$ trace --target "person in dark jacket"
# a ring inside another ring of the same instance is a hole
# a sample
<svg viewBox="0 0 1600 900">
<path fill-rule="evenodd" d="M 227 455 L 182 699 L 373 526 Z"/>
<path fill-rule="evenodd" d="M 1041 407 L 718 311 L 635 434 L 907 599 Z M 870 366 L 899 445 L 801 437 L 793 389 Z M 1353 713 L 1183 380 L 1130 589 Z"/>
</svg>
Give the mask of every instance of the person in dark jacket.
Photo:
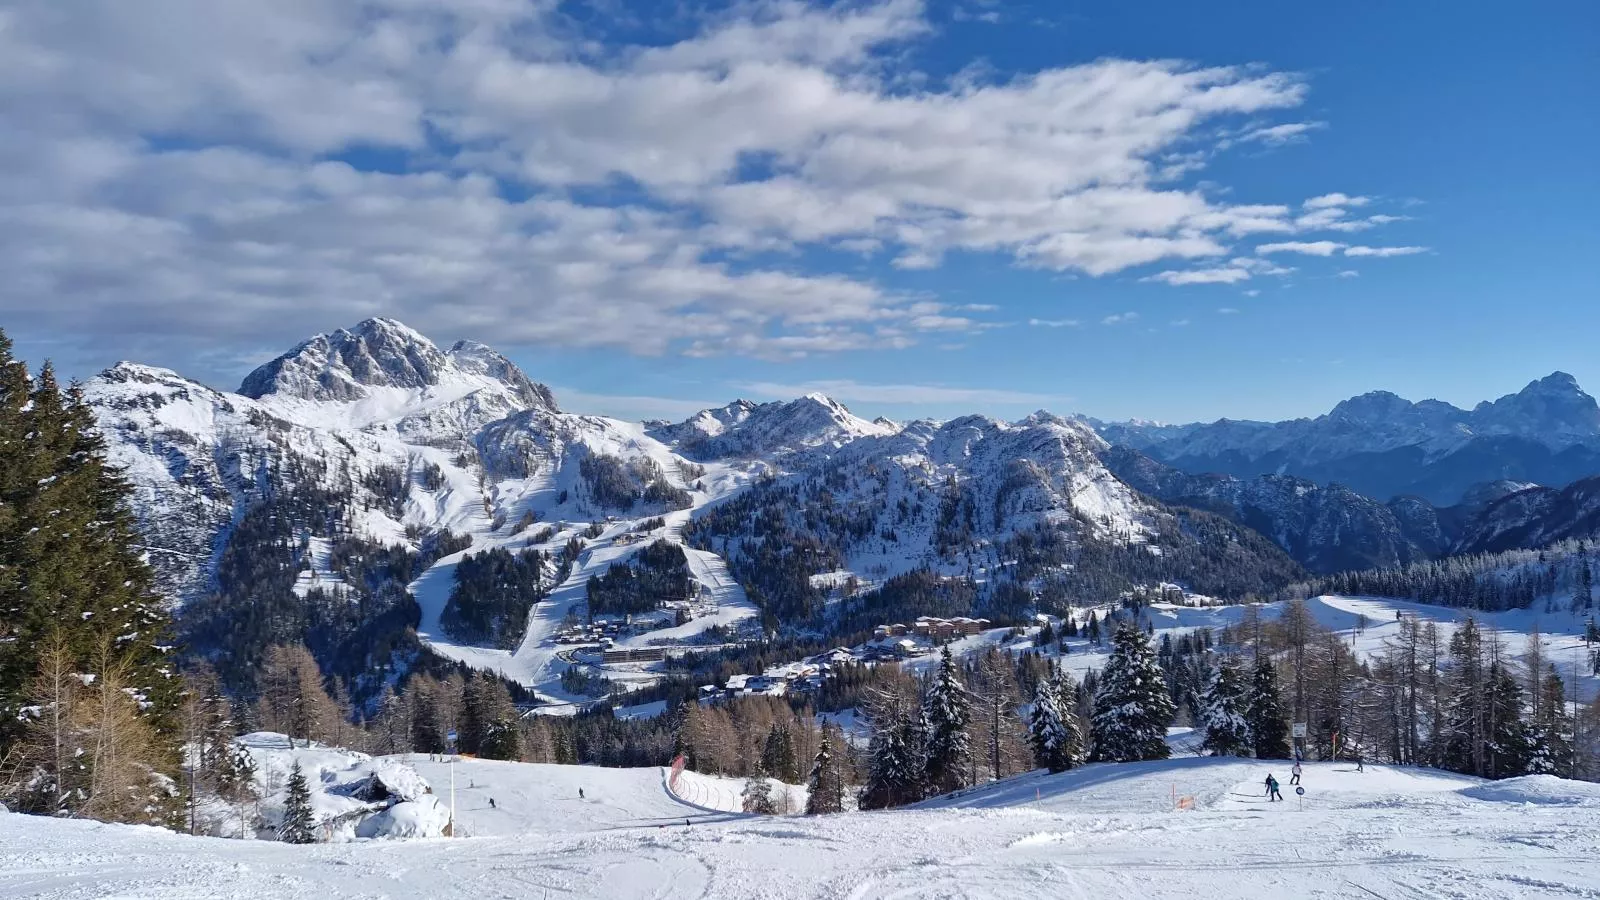
<svg viewBox="0 0 1600 900">
<path fill-rule="evenodd" d="M 1266 779 L 1266 784 L 1269 800 L 1274 802 L 1283 800 L 1283 798 L 1279 790 L 1279 784 L 1273 775 L 1269 774 Z"/>
</svg>

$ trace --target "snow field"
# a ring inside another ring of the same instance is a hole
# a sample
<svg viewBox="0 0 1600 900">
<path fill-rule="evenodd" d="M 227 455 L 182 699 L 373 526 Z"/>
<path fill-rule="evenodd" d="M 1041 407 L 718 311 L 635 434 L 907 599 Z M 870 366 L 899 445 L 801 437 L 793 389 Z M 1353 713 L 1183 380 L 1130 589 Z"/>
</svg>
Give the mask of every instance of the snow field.
<svg viewBox="0 0 1600 900">
<path fill-rule="evenodd" d="M 1153 763 L 1089 766 L 1058 775 L 1033 773 L 905 810 L 806 818 L 692 812 L 665 793 L 660 769 L 614 770 L 469 761 L 457 764 L 458 815 L 468 838 L 374 841 L 307 847 L 194 838 L 144 828 L 0 815 L 0 896 L 19 898 L 101 897 L 256 898 L 266 889 L 282 900 L 383 897 L 778 898 L 1090 898 L 1309 897 L 1591 898 L 1600 894 L 1600 798 L 1593 787 L 1541 776 L 1491 784 L 1427 770 L 1321 764 L 1307 766 L 1308 802 L 1266 803 L 1258 786 L 1271 770 L 1287 785 L 1287 765 L 1250 760 L 1185 759 Z M 435 785 L 449 783 L 425 758 L 409 762 Z M 1194 811 L 1173 811 L 1173 787 L 1200 801 Z M 478 805 L 493 790 L 497 809 Z M 489 787 L 462 789 L 468 779 Z"/>
</svg>

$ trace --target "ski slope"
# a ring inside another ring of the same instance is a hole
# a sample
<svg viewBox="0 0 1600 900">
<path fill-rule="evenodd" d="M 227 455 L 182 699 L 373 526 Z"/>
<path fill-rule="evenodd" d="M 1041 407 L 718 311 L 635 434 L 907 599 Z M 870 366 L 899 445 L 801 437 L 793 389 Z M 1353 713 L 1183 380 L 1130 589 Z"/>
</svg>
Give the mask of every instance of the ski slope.
<svg viewBox="0 0 1600 900">
<path fill-rule="evenodd" d="M 1288 781 L 1283 763 L 1193 758 L 1152 763 L 1090 766 L 1058 775 L 1032 773 L 909 809 L 814 818 L 766 818 L 693 810 L 665 794 L 659 769 L 619 770 L 480 762 L 458 764 L 458 816 L 469 837 L 359 842 L 309 847 L 181 836 L 152 829 L 0 814 L 0 896 L 13 898 L 135 897 L 186 898 L 441 898 L 531 897 L 628 898 L 1185 898 L 1593 898 L 1600 895 L 1600 787 L 1543 776 L 1490 783 L 1428 770 L 1313 763 L 1305 768 L 1306 801 L 1265 802 L 1260 784 L 1269 771 Z M 448 790 L 448 771 L 423 759 L 410 761 L 439 790 Z M 1194 810 L 1175 811 L 1173 795 L 1196 798 Z"/>
<path fill-rule="evenodd" d="M 641 539 L 622 541 L 623 536 L 638 537 L 649 516 L 611 521 L 597 537 L 587 539 L 567 579 L 554 587 L 547 598 L 531 609 L 524 638 L 514 651 L 459 643 L 444 632 L 440 620 L 455 583 L 455 569 L 464 558 L 501 546 L 516 551 L 530 546 L 556 555 L 570 538 L 579 536 L 586 523 L 568 525 L 543 543 L 530 544 L 526 536 L 495 531 L 485 522 L 473 531 L 474 546 L 439 560 L 409 586 L 422 611 L 418 634 L 436 652 L 477 669 L 494 672 L 534 690 L 553 705 L 551 712 L 571 712 L 591 699 L 562 690 L 559 676 L 570 666 L 571 645 L 557 645 L 555 637 L 586 604 L 588 581 L 618 563 L 625 562 L 658 536 L 682 545 L 682 530 L 695 512 L 735 492 L 744 484 L 744 474 L 728 465 L 707 465 L 706 490 L 691 491 L 693 507 L 665 514 L 666 527 Z M 758 616 L 759 612 L 718 555 L 684 546 L 691 577 L 701 585 L 716 607 L 715 612 L 694 618 L 684 624 L 631 635 L 617 642 L 620 647 L 639 647 L 690 642 L 712 627 L 731 626 Z M 653 683 L 658 677 L 633 664 L 604 668 L 603 675 L 626 686 Z M 554 480 L 533 492 L 542 496 L 557 494 Z"/>
</svg>

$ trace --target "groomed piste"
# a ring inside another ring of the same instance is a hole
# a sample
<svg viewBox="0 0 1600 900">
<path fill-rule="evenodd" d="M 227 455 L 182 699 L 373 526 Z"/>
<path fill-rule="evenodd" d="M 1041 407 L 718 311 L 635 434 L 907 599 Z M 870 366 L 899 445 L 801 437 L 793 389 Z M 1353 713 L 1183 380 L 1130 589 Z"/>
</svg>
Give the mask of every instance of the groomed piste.
<svg viewBox="0 0 1600 900">
<path fill-rule="evenodd" d="M 0 814 L 0 895 L 9 898 L 146 897 L 177 898 L 259 898 L 267 888 L 278 900 L 368 898 L 602 897 L 606 898 L 1235 897 L 1595 897 L 1600 891 L 1600 792 L 1592 785 L 1541 776 L 1491 783 L 1431 770 L 1332 763 L 1307 764 L 1303 806 L 1288 784 L 1288 765 L 1278 762 L 1185 757 L 1165 762 L 1091 766 L 1054 776 L 1037 772 L 898 811 L 822 817 L 755 817 L 683 803 L 668 792 L 662 769 L 615 770 L 470 761 L 456 764 L 458 820 L 466 837 L 369 841 L 300 847 L 265 842 L 191 838 L 151 829 Z M 449 765 L 406 757 L 439 793 L 449 788 Z M 1284 782 L 1286 801 L 1268 802 L 1261 783 L 1270 772 Z M 1193 810 L 1175 810 L 1173 797 L 1194 797 Z"/>
</svg>

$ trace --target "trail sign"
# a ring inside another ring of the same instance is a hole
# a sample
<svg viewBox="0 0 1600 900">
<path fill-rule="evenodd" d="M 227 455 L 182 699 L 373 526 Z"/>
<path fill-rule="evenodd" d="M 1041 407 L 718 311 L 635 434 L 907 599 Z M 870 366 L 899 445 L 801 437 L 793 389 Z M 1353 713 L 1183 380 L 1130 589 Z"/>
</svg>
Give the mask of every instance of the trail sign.
<svg viewBox="0 0 1600 900">
<path fill-rule="evenodd" d="M 1292 723 L 1292 737 L 1297 738 L 1305 738 L 1307 735 L 1307 723 L 1301 722 Z"/>
<path fill-rule="evenodd" d="M 1306 792 L 1303 786 L 1297 786 L 1295 789 L 1296 794 L 1303 797 Z"/>
</svg>

